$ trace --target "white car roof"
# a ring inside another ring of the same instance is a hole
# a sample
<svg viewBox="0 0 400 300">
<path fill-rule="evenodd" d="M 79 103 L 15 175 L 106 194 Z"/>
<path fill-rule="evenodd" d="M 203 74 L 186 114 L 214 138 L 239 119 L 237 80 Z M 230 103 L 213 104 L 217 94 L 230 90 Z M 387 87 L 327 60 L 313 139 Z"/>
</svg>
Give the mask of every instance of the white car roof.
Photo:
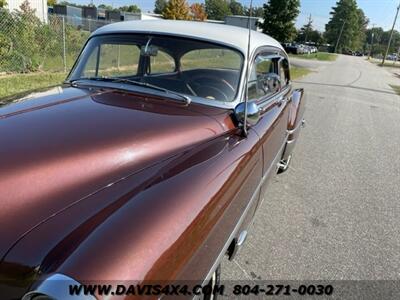
<svg viewBox="0 0 400 300">
<path fill-rule="evenodd" d="M 213 23 L 193 21 L 159 20 L 135 20 L 129 21 L 113 23 L 102 27 L 96 30 L 91 36 L 98 35 L 116 33 L 141 33 L 164 34 L 204 40 L 225 44 L 238 49 L 247 56 L 248 42 L 248 29 L 240 27 Z M 252 30 L 251 35 L 251 39 L 250 48 L 251 52 L 255 49 L 261 46 L 271 46 L 276 47 L 284 51 L 280 43 L 268 35 Z"/>
</svg>

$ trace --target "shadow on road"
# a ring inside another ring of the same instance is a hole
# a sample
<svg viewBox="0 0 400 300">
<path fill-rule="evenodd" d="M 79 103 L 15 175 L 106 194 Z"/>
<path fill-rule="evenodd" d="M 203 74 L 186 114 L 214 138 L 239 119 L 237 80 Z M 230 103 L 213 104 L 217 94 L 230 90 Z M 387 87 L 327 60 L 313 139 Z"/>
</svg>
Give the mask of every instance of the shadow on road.
<svg viewBox="0 0 400 300">
<path fill-rule="evenodd" d="M 300 81 L 293 81 L 294 83 L 307 84 L 332 87 L 348 88 L 367 91 L 373 92 L 386 94 L 393 95 L 397 95 L 394 91 L 392 92 L 374 89 L 361 87 L 354 86 L 348 85 L 333 84 L 323 83 L 314 82 Z"/>
</svg>

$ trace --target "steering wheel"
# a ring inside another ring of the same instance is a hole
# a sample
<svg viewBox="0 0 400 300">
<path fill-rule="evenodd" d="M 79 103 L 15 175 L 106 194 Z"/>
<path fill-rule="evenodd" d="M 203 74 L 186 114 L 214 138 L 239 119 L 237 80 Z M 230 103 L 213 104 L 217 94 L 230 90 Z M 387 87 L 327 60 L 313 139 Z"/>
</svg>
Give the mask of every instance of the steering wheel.
<svg viewBox="0 0 400 300">
<path fill-rule="evenodd" d="M 226 101 L 231 101 L 234 96 L 236 92 L 235 88 L 228 82 L 224 79 L 213 75 L 197 75 L 199 76 L 194 76 L 190 78 L 190 82 L 197 85 L 204 87 L 206 87 L 220 95 L 216 97 L 222 96 L 222 98 Z M 227 95 L 226 91 L 227 93 L 228 91 L 229 95 Z"/>
</svg>

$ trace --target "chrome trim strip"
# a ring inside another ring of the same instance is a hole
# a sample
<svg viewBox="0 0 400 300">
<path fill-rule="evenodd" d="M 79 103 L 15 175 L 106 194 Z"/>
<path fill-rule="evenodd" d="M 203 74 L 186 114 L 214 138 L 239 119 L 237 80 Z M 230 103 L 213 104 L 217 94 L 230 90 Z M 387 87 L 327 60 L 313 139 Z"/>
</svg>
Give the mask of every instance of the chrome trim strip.
<svg viewBox="0 0 400 300">
<path fill-rule="evenodd" d="M 291 144 L 295 142 L 297 140 L 295 139 L 291 140 L 289 140 L 288 139 L 287 144 Z"/>
<path fill-rule="evenodd" d="M 30 300 L 37 296 L 47 296 L 53 299 L 58 300 L 68 300 L 72 298 L 78 300 L 96 300 L 95 296 L 83 295 L 79 295 L 71 296 L 69 292 L 69 285 L 81 285 L 80 283 L 73 279 L 65 275 L 57 273 L 50 276 L 40 283 L 34 290 L 29 292 L 23 296 L 21 300 Z"/>
<path fill-rule="evenodd" d="M 248 232 L 245 230 L 241 232 L 237 241 L 236 245 L 239 247 L 243 245 L 247 237 Z"/>
<path fill-rule="evenodd" d="M 272 170 L 277 170 L 277 165 L 279 162 L 286 144 L 288 136 L 286 136 L 285 140 L 280 149 L 269 168 L 265 173 L 262 178 L 246 207 L 235 227 L 221 251 L 202 284 L 200 285 L 204 286 L 208 282 L 218 266 L 226 252 L 233 239 L 237 234 L 244 220 L 247 215 L 248 211 L 257 197 L 256 197 L 258 192 L 261 188 L 265 181 L 269 176 Z"/>
<path fill-rule="evenodd" d="M 291 97 L 287 98 L 286 99 L 287 96 L 290 92 L 292 88 L 291 84 L 289 84 L 285 87 L 279 92 L 272 95 L 269 95 L 261 99 L 257 104 L 262 108 L 266 107 L 268 105 L 273 101 L 278 101 L 276 100 L 280 98 L 285 101 L 282 102 L 283 105 L 286 102 L 290 102 Z"/>
</svg>

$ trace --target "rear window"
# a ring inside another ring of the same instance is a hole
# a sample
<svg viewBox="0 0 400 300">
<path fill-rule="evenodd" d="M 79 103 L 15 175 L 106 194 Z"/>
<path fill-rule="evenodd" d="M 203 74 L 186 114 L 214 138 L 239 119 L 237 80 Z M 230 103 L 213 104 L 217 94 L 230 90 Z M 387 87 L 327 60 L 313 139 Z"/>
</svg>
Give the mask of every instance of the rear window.
<svg viewBox="0 0 400 300">
<path fill-rule="evenodd" d="M 228 49 L 201 49 L 190 51 L 184 55 L 181 59 L 181 70 L 200 69 L 229 69 L 240 70 L 241 66 L 242 59 L 240 55 L 236 52 L 232 50 Z"/>
</svg>

